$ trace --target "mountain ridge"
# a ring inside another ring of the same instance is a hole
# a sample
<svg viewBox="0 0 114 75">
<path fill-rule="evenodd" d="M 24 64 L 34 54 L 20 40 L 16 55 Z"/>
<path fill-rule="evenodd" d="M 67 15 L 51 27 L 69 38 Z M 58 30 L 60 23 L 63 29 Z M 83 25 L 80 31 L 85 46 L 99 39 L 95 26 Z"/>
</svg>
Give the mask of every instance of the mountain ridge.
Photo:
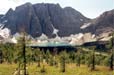
<svg viewBox="0 0 114 75">
<path fill-rule="evenodd" d="M 59 30 L 58 33 L 59 36 L 69 36 L 71 34 L 79 33 L 80 31 L 80 26 L 84 23 L 89 21 L 90 19 L 87 18 L 82 15 L 81 13 L 70 7 L 62 8 L 61 7 L 59 4 L 52 4 L 46 3 L 48 4 L 42 3 L 40 3 L 32 5 L 31 3 L 28 3 L 24 4 L 20 6 L 16 7 L 16 9 L 15 10 L 11 10 L 11 9 L 7 12 L 4 19 L 8 19 L 8 22 L 6 23 L 5 24 L 7 28 L 11 29 L 12 34 L 16 34 L 15 33 L 20 31 L 20 29 L 25 27 L 25 31 L 29 34 L 30 34 L 34 37 L 38 37 L 39 36 L 43 33 L 47 35 L 49 37 L 55 37 L 55 34 L 53 34 L 54 29 L 52 28 L 54 27 Z M 2 20 L 1 24 L 3 22 Z"/>
<path fill-rule="evenodd" d="M 113 9 L 109 11 L 106 11 L 96 18 L 92 20 L 91 19 L 91 23 L 86 29 L 85 27 L 85 32 L 90 32 L 97 35 L 104 33 L 110 32 L 114 32 L 114 9 Z"/>
<path fill-rule="evenodd" d="M 25 33 L 26 32 L 30 35 L 34 37 L 38 37 L 44 34 L 50 38 L 58 36 L 62 37 L 69 36 L 72 34 L 85 33 L 91 33 L 96 35 L 97 36 L 101 35 L 103 33 L 113 32 L 114 30 L 114 9 L 105 12 L 98 17 L 94 19 L 90 19 L 84 16 L 78 11 L 72 8 L 73 7 L 68 7 L 62 8 L 59 4 L 41 3 L 33 4 L 29 3 L 25 3 L 25 4 L 18 6 L 15 10 L 11 9 L 4 15 L 0 15 L 0 23 L 5 24 L 5 27 L 9 28 L 11 31 L 11 33 L 12 35 L 18 33 L 16 32 L 20 32 L 23 29 L 25 29 Z M 107 27 L 107 31 L 106 29 Z"/>
</svg>

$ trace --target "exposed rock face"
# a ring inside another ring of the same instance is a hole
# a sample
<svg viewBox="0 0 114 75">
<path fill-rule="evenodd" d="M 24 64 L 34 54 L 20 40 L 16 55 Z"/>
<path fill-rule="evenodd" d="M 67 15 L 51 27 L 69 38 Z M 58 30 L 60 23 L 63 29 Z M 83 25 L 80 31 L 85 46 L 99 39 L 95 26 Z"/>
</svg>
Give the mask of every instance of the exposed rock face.
<svg viewBox="0 0 114 75">
<path fill-rule="evenodd" d="M 98 17 L 96 18 L 91 21 L 89 26 L 82 30 L 84 30 L 84 32 L 89 32 L 93 33 L 97 35 L 100 35 L 105 33 L 106 34 L 107 33 L 114 32 L 114 8 L 113 10 L 107 11 L 102 14 Z"/>
<path fill-rule="evenodd" d="M 44 34 L 49 37 L 55 37 L 55 35 L 64 36 L 68 36 L 72 34 L 83 33 L 91 33 L 96 35 L 100 35 L 106 33 L 110 34 L 109 33 L 114 31 L 114 9 L 110 11 L 105 12 L 98 17 L 92 20 L 85 17 L 79 12 L 72 8 L 71 7 L 61 8 L 59 4 L 51 4 L 45 3 L 47 4 L 41 3 L 32 5 L 31 3 L 27 3 L 17 7 L 16 8 L 15 10 L 9 9 L 9 11 L 4 15 L 0 15 L 0 23 L 5 24 L 5 28 L 6 27 L 10 29 L 12 34 L 14 34 L 21 31 L 25 30 L 28 34 L 34 37 L 37 37 L 42 35 L 43 34 Z"/>
<path fill-rule="evenodd" d="M 80 31 L 80 26 L 84 24 L 84 23 L 89 21 L 91 19 L 89 19 L 85 17 L 80 13 L 72 8 L 71 7 L 61 8 L 59 4 L 46 4 L 42 3 L 40 4 L 36 4 L 32 5 L 31 3 L 27 3 L 25 4 L 24 4 L 20 6 L 16 7 L 16 9 L 15 10 L 9 9 L 9 10 L 4 16 L 0 16 L 0 22 L 4 24 L 10 29 L 11 29 L 11 33 L 14 34 L 17 32 L 19 32 L 23 30 L 24 28 L 26 32 L 34 37 L 40 36 L 43 33 L 47 35 L 49 37 L 53 37 L 56 35 L 53 32 L 55 27 L 57 31 L 58 29 L 58 35 L 61 36 L 69 36 L 71 34 L 75 34 L 80 32 L 81 30 Z"/>
</svg>

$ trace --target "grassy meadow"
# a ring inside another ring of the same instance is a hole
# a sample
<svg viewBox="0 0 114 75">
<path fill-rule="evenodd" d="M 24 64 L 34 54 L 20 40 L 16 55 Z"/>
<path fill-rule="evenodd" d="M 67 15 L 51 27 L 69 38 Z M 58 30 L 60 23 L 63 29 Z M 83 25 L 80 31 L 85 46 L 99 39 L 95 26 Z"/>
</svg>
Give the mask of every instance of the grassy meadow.
<svg viewBox="0 0 114 75">
<path fill-rule="evenodd" d="M 90 71 L 90 70 L 86 65 L 82 65 L 79 67 L 75 65 L 77 64 L 67 64 L 66 67 L 66 72 L 62 73 L 61 71 L 60 73 L 60 67 L 58 66 L 53 66 L 45 65 L 46 72 L 45 73 L 41 73 L 40 71 L 42 66 L 41 64 L 41 67 L 37 67 L 37 64 L 32 64 L 28 65 L 28 70 L 27 70 L 29 73 L 29 75 L 114 75 L 114 71 L 110 71 L 108 67 L 102 66 L 96 66 L 96 70 L 94 71 Z M 15 68 L 18 66 L 15 64 L 0 64 L 0 75 L 13 75 L 13 73 L 15 72 Z"/>
</svg>

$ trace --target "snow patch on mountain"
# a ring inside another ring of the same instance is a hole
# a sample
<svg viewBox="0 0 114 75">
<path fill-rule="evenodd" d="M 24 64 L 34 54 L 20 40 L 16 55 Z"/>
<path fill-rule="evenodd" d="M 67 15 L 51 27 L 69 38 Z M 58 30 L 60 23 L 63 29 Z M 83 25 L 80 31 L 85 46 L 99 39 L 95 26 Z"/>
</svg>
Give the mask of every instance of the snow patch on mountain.
<svg viewBox="0 0 114 75">
<path fill-rule="evenodd" d="M 16 33 L 12 36 L 17 39 L 21 37 L 22 35 L 21 34 L 17 32 L 18 33 Z"/>
<path fill-rule="evenodd" d="M 8 20 L 4 20 L 3 23 L 9 22 L 8 21 Z"/>
<path fill-rule="evenodd" d="M 54 27 L 53 24 L 51 24 L 53 29 L 53 34 L 56 34 L 57 37 L 59 35 L 57 33 L 60 31 Z"/>
<path fill-rule="evenodd" d="M 5 17 L 6 16 L 2 16 L 1 19 L 4 19 Z"/>
<path fill-rule="evenodd" d="M 41 36 L 36 39 L 40 40 L 47 40 L 48 38 L 45 34 L 41 33 L 43 34 Z"/>
<path fill-rule="evenodd" d="M 3 39 L 0 39 L 0 42 L 5 43 L 9 42 L 10 43 L 17 43 L 17 41 L 15 37 L 11 37 L 11 33 L 10 29 L 9 29 L 3 26 L 6 26 L 4 24 L 0 24 L 0 37 Z"/>
<path fill-rule="evenodd" d="M 0 36 L 4 38 L 8 38 L 10 35 L 10 29 L 6 28 L 4 28 L 4 25 L 0 25 Z"/>
<path fill-rule="evenodd" d="M 6 26 L 4 24 L 0 24 L 0 30 L 4 28 L 2 27 Z"/>
<path fill-rule="evenodd" d="M 79 28 L 84 29 L 90 26 L 92 24 L 90 23 L 84 23 L 84 25 L 83 25 Z"/>
<path fill-rule="evenodd" d="M 83 21 L 83 19 L 80 19 L 80 21 Z"/>
</svg>

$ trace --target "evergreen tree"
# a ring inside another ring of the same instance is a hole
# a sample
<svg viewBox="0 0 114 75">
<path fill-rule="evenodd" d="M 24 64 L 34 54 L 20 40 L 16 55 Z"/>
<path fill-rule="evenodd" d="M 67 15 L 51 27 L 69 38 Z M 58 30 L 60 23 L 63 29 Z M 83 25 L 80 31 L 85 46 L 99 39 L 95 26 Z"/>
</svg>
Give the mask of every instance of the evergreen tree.
<svg viewBox="0 0 114 75">
<path fill-rule="evenodd" d="M 3 61 L 3 54 L 1 49 L 0 52 L 0 65 Z"/>
<path fill-rule="evenodd" d="M 110 70 L 114 70 L 113 65 L 114 67 L 114 33 L 112 33 L 112 38 L 110 40 L 110 46 L 109 46 L 111 50 L 111 54 L 110 61 Z"/>
<path fill-rule="evenodd" d="M 31 48 L 32 47 L 26 47 L 26 59 L 28 64 L 29 62 L 29 64 L 34 61 L 33 52 Z"/>
<path fill-rule="evenodd" d="M 41 58 L 41 53 L 40 49 L 33 49 L 33 54 L 35 61 L 39 64 L 36 66 L 40 67 L 41 65 L 40 66 Z"/>
<path fill-rule="evenodd" d="M 76 56 L 77 66 L 79 66 L 80 68 L 81 60 L 81 47 L 78 47 L 77 50 Z"/>
<path fill-rule="evenodd" d="M 47 65 L 49 62 L 49 60 L 51 55 L 49 50 L 47 50 L 46 53 L 46 59 Z"/>
<path fill-rule="evenodd" d="M 2 54 L 2 58 L 5 60 L 3 61 L 11 64 L 14 60 L 14 44 L 8 43 L 4 43 L 6 44 L 1 44 L 1 47 L 0 47 Z"/>
<path fill-rule="evenodd" d="M 91 71 L 95 70 L 95 63 L 96 65 L 95 60 L 95 46 L 92 47 L 87 49 L 91 49 L 92 50 L 90 54 L 90 56 L 88 62 L 88 66 L 92 67 L 91 68 Z"/>
<path fill-rule="evenodd" d="M 95 70 L 95 49 L 93 49 L 92 54 L 92 61 L 91 70 Z"/>
<path fill-rule="evenodd" d="M 66 70 L 65 68 L 66 66 L 65 62 L 66 64 L 67 55 L 66 51 L 62 51 L 60 54 L 60 60 L 61 68 L 61 72 L 65 72 Z"/>
</svg>

